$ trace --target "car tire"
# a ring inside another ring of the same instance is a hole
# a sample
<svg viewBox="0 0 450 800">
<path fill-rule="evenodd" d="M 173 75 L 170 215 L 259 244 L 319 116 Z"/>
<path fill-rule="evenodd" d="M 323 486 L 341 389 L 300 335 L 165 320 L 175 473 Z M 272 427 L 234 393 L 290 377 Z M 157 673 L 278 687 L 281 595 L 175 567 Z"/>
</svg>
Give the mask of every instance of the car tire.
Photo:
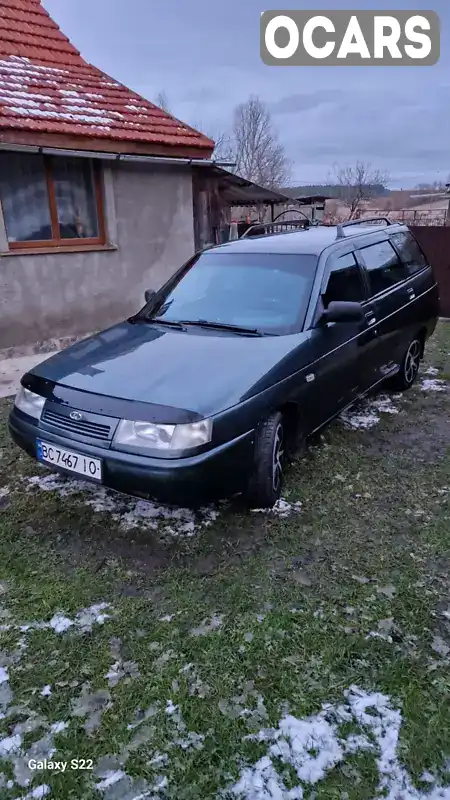
<svg viewBox="0 0 450 800">
<path fill-rule="evenodd" d="M 252 474 L 244 497 L 246 505 L 252 508 L 271 508 L 280 497 L 283 484 L 286 447 L 286 436 L 282 413 L 276 412 L 261 424 L 257 434 L 255 445 L 253 474 Z"/>
<path fill-rule="evenodd" d="M 423 343 L 420 337 L 416 336 L 410 343 L 405 353 L 400 366 L 399 372 L 390 380 L 390 387 L 396 391 L 405 391 L 412 387 L 417 378 L 419 372 L 420 362 L 423 356 Z"/>
</svg>

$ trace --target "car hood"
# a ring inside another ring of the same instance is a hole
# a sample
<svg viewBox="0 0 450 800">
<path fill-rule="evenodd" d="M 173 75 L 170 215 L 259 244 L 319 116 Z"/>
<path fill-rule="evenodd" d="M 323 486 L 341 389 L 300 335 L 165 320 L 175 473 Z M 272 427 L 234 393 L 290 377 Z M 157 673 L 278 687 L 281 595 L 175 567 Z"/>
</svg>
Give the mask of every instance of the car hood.
<svg viewBox="0 0 450 800">
<path fill-rule="evenodd" d="M 288 376 L 300 368 L 294 354 L 300 344 L 307 338 L 307 334 L 285 336 L 249 337 L 196 328 L 192 328 L 185 332 L 139 323 L 124 322 L 76 344 L 44 361 L 32 370 L 31 374 L 73 389 L 104 396 L 188 410 L 205 417 L 215 414 L 248 398 Z"/>
</svg>

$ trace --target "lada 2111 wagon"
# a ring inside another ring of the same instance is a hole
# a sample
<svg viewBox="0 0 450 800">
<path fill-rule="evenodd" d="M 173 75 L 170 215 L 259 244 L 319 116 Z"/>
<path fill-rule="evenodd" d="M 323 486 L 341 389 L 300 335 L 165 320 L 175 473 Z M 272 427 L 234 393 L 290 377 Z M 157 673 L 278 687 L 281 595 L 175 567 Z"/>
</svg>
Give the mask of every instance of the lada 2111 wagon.
<svg viewBox="0 0 450 800">
<path fill-rule="evenodd" d="M 24 375 L 8 424 L 14 441 L 32 456 L 53 469 L 130 494 L 190 506 L 240 493 L 251 506 L 270 507 L 280 496 L 286 462 L 306 438 L 371 389 L 388 381 L 400 391 L 409 388 L 416 378 L 427 338 L 434 332 L 439 312 L 438 286 L 426 258 L 408 227 L 381 220 L 306 228 L 282 234 L 250 236 L 209 249 L 194 256 L 158 292 L 147 292 L 145 306 L 134 316 L 49 358 Z"/>
</svg>

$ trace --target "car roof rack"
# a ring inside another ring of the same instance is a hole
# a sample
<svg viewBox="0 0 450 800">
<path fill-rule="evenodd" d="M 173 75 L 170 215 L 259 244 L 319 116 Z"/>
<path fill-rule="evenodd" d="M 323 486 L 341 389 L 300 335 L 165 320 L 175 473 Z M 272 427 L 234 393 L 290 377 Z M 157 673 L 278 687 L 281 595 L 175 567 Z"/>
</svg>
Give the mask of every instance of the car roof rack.
<svg viewBox="0 0 450 800">
<path fill-rule="evenodd" d="M 386 226 L 390 226 L 394 224 L 388 217 L 373 217 L 369 218 L 364 218 L 356 220 L 351 220 L 337 225 L 337 239 L 345 238 L 345 228 L 359 225 L 384 222 Z"/>
<path fill-rule="evenodd" d="M 299 220 L 293 220 L 277 222 L 278 221 L 267 223 L 257 223 L 252 225 L 241 235 L 240 239 L 248 238 L 252 236 L 264 236 L 292 232 L 300 230 L 307 230 L 310 226 L 310 221 L 307 219 L 303 219 Z"/>
</svg>

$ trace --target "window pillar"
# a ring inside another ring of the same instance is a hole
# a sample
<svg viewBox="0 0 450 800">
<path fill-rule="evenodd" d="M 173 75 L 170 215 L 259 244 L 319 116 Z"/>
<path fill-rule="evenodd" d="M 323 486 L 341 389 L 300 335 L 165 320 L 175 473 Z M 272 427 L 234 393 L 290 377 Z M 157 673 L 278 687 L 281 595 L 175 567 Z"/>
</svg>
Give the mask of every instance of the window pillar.
<svg viewBox="0 0 450 800">
<path fill-rule="evenodd" d="M 9 247 L 3 213 L 1 199 L 0 201 L 0 253 L 8 251 Z"/>
</svg>

